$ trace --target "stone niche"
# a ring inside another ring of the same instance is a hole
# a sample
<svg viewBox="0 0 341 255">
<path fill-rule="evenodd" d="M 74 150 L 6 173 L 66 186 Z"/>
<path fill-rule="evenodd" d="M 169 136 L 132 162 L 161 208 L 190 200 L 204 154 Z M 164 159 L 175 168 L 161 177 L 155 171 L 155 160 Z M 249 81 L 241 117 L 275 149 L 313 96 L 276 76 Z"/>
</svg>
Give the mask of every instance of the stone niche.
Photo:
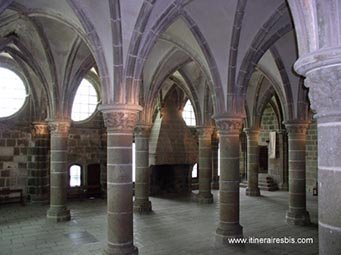
<svg viewBox="0 0 341 255">
<path fill-rule="evenodd" d="M 191 173 L 193 165 L 197 162 L 198 149 L 197 140 L 195 136 L 187 126 L 181 115 L 181 104 L 176 90 L 167 97 L 167 98 L 161 111 L 157 115 L 152 128 L 149 143 L 149 162 L 151 170 L 151 194 L 155 195 L 171 193 L 185 193 L 191 191 Z"/>
</svg>

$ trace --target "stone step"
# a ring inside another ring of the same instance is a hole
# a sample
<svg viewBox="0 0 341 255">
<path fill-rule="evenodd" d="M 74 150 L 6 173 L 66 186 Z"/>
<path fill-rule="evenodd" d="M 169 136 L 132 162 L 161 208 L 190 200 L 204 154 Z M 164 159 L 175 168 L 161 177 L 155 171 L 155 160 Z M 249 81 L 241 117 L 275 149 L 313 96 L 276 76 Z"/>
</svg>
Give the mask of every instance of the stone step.
<svg viewBox="0 0 341 255">
<path fill-rule="evenodd" d="M 269 191 L 274 191 L 278 190 L 278 185 L 274 182 L 272 177 L 267 174 L 259 174 L 258 186 L 260 190 Z M 240 187 L 246 188 L 247 186 L 247 180 L 242 180 L 240 183 Z"/>
</svg>

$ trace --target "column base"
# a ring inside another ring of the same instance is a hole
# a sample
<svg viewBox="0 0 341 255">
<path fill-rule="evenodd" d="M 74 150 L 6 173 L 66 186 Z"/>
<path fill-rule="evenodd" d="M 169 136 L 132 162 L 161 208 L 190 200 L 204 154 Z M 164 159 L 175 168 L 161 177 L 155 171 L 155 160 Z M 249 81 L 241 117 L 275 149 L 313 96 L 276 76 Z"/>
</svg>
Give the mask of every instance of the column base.
<svg viewBox="0 0 341 255">
<path fill-rule="evenodd" d="M 152 206 L 151 201 L 147 200 L 135 200 L 134 202 L 133 211 L 136 213 L 144 214 L 148 214 L 148 213 L 152 212 Z"/>
<path fill-rule="evenodd" d="M 246 195 L 248 196 L 252 196 L 257 197 L 255 196 L 260 196 L 260 190 L 257 186 L 257 188 L 248 188 L 250 187 L 246 188 Z"/>
<path fill-rule="evenodd" d="M 50 207 L 47 212 L 47 218 L 48 220 L 57 222 L 68 221 L 71 219 L 70 210 L 65 207 Z"/>
<path fill-rule="evenodd" d="M 297 212 L 293 212 L 289 210 L 288 210 L 286 214 L 286 221 L 288 224 L 297 225 L 303 226 L 311 224 L 309 213 L 306 211 Z"/>
<path fill-rule="evenodd" d="M 105 248 L 103 254 L 106 255 L 138 255 L 138 248 L 131 244 L 132 245 L 127 246 L 123 245 L 124 246 L 119 246 L 109 245 L 108 243 L 108 247 Z"/>
<path fill-rule="evenodd" d="M 242 238 L 243 236 L 243 227 L 238 223 L 229 224 L 225 223 L 224 224 L 220 223 L 216 231 L 216 243 L 217 245 L 221 244 L 225 245 L 229 245 L 229 239 L 236 238 Z"/>
<path fill-rule="evenodd" d="M 208 204 L 213 203 L 213 194 L 209 193 L 200 193 L 199 191 L 199 194 L 195 195 L 194 200 L 195 201 L 198 203 L 203 204 Z"/>
</svg>

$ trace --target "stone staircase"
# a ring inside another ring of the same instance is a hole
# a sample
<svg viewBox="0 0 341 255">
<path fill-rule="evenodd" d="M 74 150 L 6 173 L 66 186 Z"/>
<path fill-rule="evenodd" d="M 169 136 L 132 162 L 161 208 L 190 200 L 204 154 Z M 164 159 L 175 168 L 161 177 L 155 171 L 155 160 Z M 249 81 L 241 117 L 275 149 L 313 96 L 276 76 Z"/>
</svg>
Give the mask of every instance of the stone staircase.
<svg viewBox="0 0 341 255">
<path fill-rule="evenodd" d="M 278 185 L 276 184 L 271 176 L 267 174 L 263 174 L 263 173 L 258 175 L 258 185 L 260 189 L 261 190 L 270 191 L 274 191 L 278 190 Z"/>
<path fill-rule="evenodd" d="M 274 181 L 272 177 L 267 174 L 261 173 L 258 176 L 258 186 L 260 190 L 270 191 L 274 191 L 278 190 L 278 186 Z M 247 186 L 247 180 L 242 180 L 240 183 L 240 187 L 246 188 Z"/>
</svg>

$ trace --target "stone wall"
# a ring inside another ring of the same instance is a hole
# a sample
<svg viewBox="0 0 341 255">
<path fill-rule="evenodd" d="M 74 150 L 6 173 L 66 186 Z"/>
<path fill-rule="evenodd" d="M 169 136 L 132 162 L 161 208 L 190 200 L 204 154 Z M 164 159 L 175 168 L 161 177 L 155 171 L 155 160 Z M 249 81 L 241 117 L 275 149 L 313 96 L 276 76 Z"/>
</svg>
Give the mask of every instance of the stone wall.
<svg viewBox="0 0 341 255">
<path fill-rule="evenodd" d="M 306 154 L 306 187 L 308 192 L 313 192 L 313 188 L 317 187 L 316 186 L 317 178 L 317 168 L 318 170 L 317 161 L 317 127 L 316 120 L 313 120 L 307 132 Z"/>
<path fill-rule="evenodd" d="M 262 116 L 261 123 L 261 127 L 259 139 L 259 145 L 267 145 L 267 141 L 269 140 L 269 133 L 270 131 L 274 131 L 279 129 L 278 124 L 277 118 L 275 113 L 272 108 L 270 104 L 268 104 L 265 109 Z"/>
<path fill-rule="evenodd" d="M 0 189 L 6 188 L 17 189 L 22 189 L 25 195 L 27 194 L 27 177 L 28 173 L 27 168 L 27 161 L 28 146 L 31 139 L 31 133 L 24 129 L 10 125 L 3 125 L 3 123 L 0 127 Z"/>
</svg>

